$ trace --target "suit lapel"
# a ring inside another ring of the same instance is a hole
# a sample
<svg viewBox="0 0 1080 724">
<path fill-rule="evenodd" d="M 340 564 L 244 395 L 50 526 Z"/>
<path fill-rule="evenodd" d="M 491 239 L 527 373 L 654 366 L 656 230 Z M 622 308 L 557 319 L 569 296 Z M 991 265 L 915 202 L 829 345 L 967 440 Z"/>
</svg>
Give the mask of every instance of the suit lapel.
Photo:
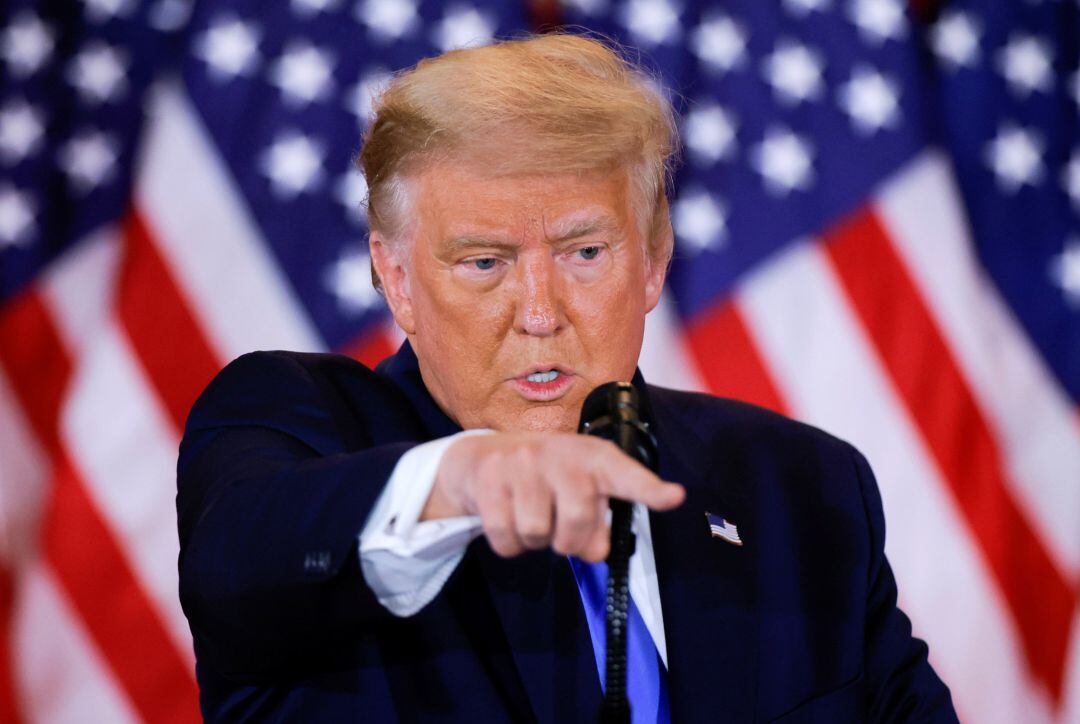
<svg viewBox="0 0 1080 724">
<path fill-rule="evenodd" d="M 757 680 L 757 621 L 754 580 L 755 539 L 753 530 L 743 530 L 744 545 L 740 547 L 711 536 L 705 511 L 724 516 L 737 523 L 751 520 L 745 497 L 739 494 L 734 481 L 725 479 L 714 449 L 668 410 L 658 407 L 654 412 L 660 447 L 660 476 L 684 484 L 688 492 L 684 504 L 676 511 L 650 514 L 650 519 L 668 651 L 670 704 L 673 721 L 751 721 L 754 714 Z"/>
<path fill-rule="evenodd" d="M 533 712 L 538 722 L 594 721 L 600 701 L 600 685 L 589 635 L 576 583 L 566 558 L 547 551 L 532 552 L 510 559 L 503 559 L 493 552 L 482 539 L 474 543 L 489 588 L 493 603 Z"/>
<path fill-rule="evenodd" d="M 548 551 L 536 552 L 506 560 L 496 555 L 482 538 L 472 543 L 463 566 L 473 557 L 487 586 L 498 621 L 475 621 L 483 607 L 479 603 L 458 612 L 495 680 L 506 695 L 515 720 L 527 718 L 522 712 L 533 711 L 538 722 L 573 721 L 593 721 L 600 702 L 600 684 L 577 588 L 567 560 Z M 451 435 L 462 430 L 438 406 L 423 383 L 415 353 L 406 341 L 396 354 L 381 362 L 376 371 L 391 378 L 409 399 L 431 438 Z M 491 646 L 491 626 L 500 626 L 518 672 L 505 670 L 507 653 Z"/>
</svg>

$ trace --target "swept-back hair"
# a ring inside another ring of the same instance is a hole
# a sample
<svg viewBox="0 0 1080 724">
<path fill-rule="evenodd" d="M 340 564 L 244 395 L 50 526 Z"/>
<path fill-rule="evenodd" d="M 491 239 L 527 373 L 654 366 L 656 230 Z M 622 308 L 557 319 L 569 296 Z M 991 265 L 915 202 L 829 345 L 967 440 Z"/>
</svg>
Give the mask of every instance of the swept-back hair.
<svg viewBox="0 0 1080 724">
<path fill-rule="evenodd" d="M 679 148 L 675 113 L 658 84 L 611 41 L 565 31 L 506 40 L 490 45 L 450 51 L 397 73 L 373 103 L 374 118 L 364 136 L 359 161 L 368 185 L 368 227 L 393 241 L 408 235 L 410 176 L 437 162 L 454 161 L 494 176 L 517 173 L 604 172 L 626 169 L 635 195 L 634 210 L 643 236 L 652 246 L 668 221 L 667 188 Z"/>
</svg>

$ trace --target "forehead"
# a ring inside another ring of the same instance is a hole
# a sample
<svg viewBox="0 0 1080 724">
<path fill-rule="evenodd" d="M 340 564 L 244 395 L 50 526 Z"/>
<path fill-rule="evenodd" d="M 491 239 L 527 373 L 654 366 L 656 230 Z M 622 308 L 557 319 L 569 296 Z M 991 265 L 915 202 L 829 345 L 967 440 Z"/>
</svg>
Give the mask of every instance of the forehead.
<svg viewBox="0 0 1080 724">
<path fill-rule="evenodd" d="M 414 180 L 414 196 L 417 219 L 427 232 L 442 236 L 467 233 L 490 232 L 517 233 L 534 230 L 549 236 L 586 233 L 588 229 L 624 231 L 631 227 L 627 175 L 623 168 L 612 172 L 567 173 L 489 174 L 478 168 L 439 163 L 423 171 Z"/>
</svg>

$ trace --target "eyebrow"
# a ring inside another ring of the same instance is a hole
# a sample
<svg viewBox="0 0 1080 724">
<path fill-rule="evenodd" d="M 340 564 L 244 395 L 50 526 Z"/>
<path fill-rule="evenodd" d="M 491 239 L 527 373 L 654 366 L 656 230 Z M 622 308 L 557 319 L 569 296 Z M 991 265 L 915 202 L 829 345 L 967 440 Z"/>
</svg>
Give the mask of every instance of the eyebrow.
<svg viewBox="0 0 1080 724">
<path fill-rule="evenodd" d="M 614 219 L 606 214 L 600 216 L 574 220 L 568 223 L 559 235 L 550 239 L 550 242 L 563 242 L 600 232 L 610 232 L 618 230 L 618 225 Z M 449 248 L 453 250 L 468 248 L 512 249 L 518 247 L 517 243 L 485 236 L 481 234 L 462 234 L 450 238 L 446 243 Z"/>
</svg>

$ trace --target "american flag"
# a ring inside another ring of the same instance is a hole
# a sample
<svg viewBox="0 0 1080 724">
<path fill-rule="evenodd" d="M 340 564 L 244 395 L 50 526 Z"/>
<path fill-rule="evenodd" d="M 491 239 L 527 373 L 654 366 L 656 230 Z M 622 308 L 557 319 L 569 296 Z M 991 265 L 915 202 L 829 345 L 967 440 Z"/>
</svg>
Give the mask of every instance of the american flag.
<svg viewBox="0 0 1080 724">
<path fill-rule="evenodd" d="M 198 718 L 190 636 L 177 600 L 174 466 L 181 427 L 193 398 L 224 363 L 252 349 L 339 350 L 373 364 L 400 340 L 370 282 L 363 209 L 365 185 L 353 163 L 373 95 L 391 72 L 440 51 L 566 22 L 621 39 L 659 77 L 681 113 L 686 162 L 678 169 L 672 210 L 678 244 L 666 300 L 649 318 L 642 368 L 650 382 L 738 397 L 776 409 L 845 437 L 867 454 L 879 478 L 889 526 L 887 551 L 899 580 L 902 602 L 966 721 L 1080 722 L 1080 175 L 1080 9 L 1070 0 L 779 0 L 577 0 L 568 3 L 401 0 L 88 0 L 63 4 L 8 0 L 0 9 L 0 721 L 184 721 Z"/>
</svg>

